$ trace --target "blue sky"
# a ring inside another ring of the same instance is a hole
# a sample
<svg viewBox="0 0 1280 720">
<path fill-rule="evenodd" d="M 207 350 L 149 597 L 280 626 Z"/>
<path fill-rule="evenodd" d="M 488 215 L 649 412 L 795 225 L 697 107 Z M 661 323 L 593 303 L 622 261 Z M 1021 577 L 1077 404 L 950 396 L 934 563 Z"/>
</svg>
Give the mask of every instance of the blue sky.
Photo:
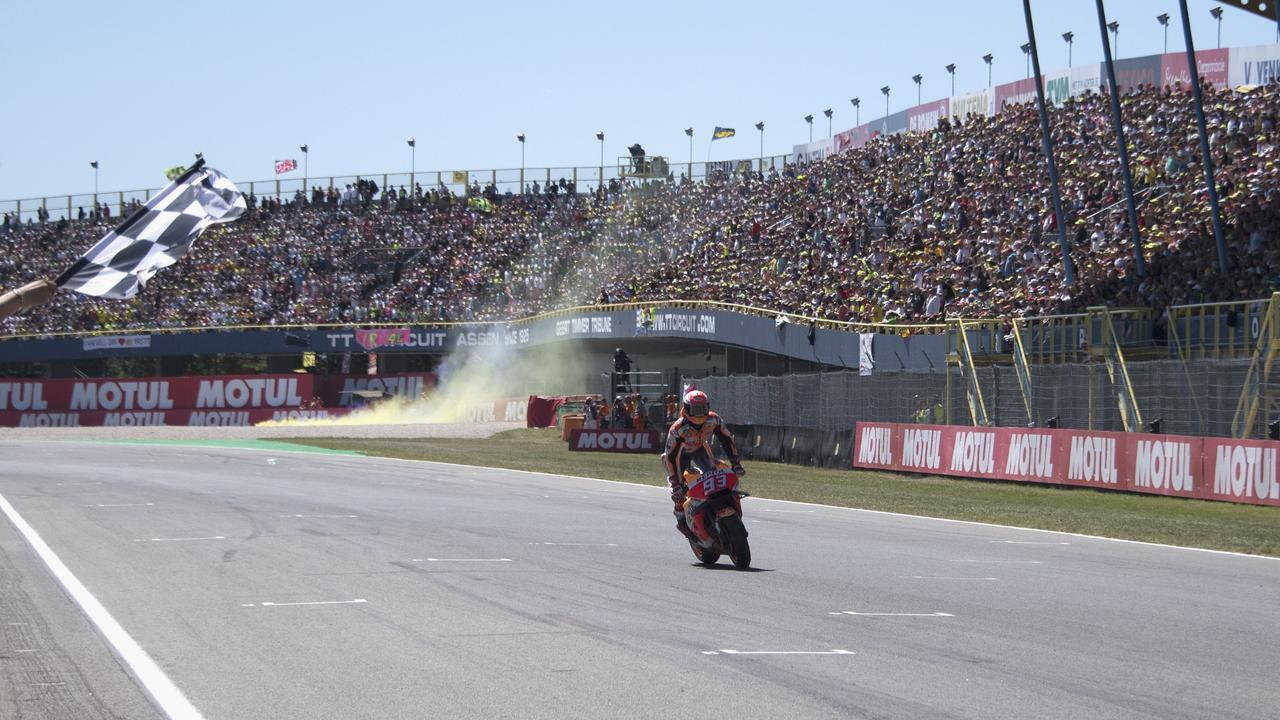
<svg viewBox="0 0 1280 720">
<path fill-rule="evenodd" d="M 922 73 L 924 101 L 951 94 L 945 64 L 956 63 L 958 93 L 986 85 L 985 53 L 994 53 L 994 83 L 1023 78 L 1025 29 L 1020 0 L 771 3 L 767 2 L 524 3 L 328 2 L 184 3 L 123 0 L 117 3 L 18 0 L 5 6 L 0 59 L 6 81 L 0 115 L 0 200 L 93 191 L 91 160 L 99 160 L 102 191 L 160 187 L 163 168 L 188 162 L 196 150 L 236 181 L 271 179 L 275 158 L 302 158 L 297 147 L 309 143 L 311 177 L 409 171 L 408 137 L 417 138 L 417 170 L 515 168 L 521 163 L 517 133 L 527 134 L 527 167 L 599 164 L 598 130 L 605 131 L 607 164 L 637 140 L 652 154 L 688 159 L 687 126 L 695 127 L 694 159 L 705 159 L 713 125 L 736 126 L 739 136 L 714 144 L 712 159 L 755 157 L 760 144 L 754 123 L 765 121 L 765 154 L 781 154 L 809 137 L 803 115 L 813 113 L 815 139 L 828 131 L 822 109 L 833 108 L 836 133 L 855 124 L 850 97 L 861 96 L 863 122 L 883 114 L 882 85 L 892 86 L 891 111 L 915 104 L 914 74 Z M 1060 34 L 1072 30 L 1076 64 L 1101 59 L 1094 0 L 1033 0 L 1044 71 L 1067 66 L 1067 49 Z M 1163 40 L 1156 14 L 1170 13 L 1169 51 L 1184 48 L 1174 0 L 1109 0 L 1109 19 L 1120 21 L 1119 54 L 1126 57 L 1161 52 Z M 1276 25 L 1226 6 L 1221 29 L 1223 47 L 1272 43 Z M 1198 48 L 1216 46 L 1215 2 L 1192 0 L 1189 5 Z"/>
</svg>

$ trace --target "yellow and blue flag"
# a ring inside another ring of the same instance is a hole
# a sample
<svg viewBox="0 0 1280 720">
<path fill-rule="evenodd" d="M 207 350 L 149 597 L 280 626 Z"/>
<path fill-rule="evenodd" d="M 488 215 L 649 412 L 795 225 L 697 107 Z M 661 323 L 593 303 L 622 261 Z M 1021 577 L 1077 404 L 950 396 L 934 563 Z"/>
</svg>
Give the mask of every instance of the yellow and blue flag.
<svg viewBox="0 0 1280 720">
<path fill-rule="evenodd" d="M 736 135 L 735 129 L 716 126 L 712 136 L 712 140 L 728 138 Z"/>
</svg>

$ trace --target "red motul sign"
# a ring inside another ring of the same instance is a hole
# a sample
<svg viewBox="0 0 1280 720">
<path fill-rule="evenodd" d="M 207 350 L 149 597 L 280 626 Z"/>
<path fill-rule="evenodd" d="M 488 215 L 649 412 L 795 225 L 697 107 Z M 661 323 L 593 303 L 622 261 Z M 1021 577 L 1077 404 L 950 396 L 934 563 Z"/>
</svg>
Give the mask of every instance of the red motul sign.
<svg viewBox="0 0 1280 720">
<path fill-rule="evenodd" d="M 313 420 L 342 416 L 352 411 L 346 408 L 322 409 L 283 409 L 254 408 L 250 409 L 170 410 L 135 410 L 110 412 L 98 411 L 0 411 L 0 427 L 43 427 L 184 426 L 217 427 L 249 426 L 268 421 Z"/>
<path fill-rule="evenodd" d="M 1256 504 L 1280 505 L 1280 481 L 1277 477 L 1277 458 L 1280 442 L 1061 429 L 986 428 L 858 422 L 855 436 L 854 467 L 1089 487 Z"/>
<path fill-rule="evenodd" d="M 573 429 L 570 434 L 569 451 L 586 451 L 632 453 L 656 453 L 660 451 L 660 435 L 657 430 Z"/>
</svg>

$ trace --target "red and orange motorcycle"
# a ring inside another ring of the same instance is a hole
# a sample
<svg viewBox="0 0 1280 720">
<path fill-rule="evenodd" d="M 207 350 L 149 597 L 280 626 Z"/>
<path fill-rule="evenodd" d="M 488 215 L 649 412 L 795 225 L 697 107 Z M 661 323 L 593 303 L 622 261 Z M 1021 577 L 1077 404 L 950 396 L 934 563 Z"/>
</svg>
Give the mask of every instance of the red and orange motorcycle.
<svg viewBox="0 0 1280 720">
<path fill-rule="evenodd" d="M 714 565 L 722 555 L 728 555 L 735 567 L 740 570 L 748 569 L 751 562 L 751 552 L 748 541 L 748 533 L 743 522 L 741 499 L 750 495 L 739 488 L 740 478 L 724 460 L 714 462 L 698 459 L 683 474 L 686 491 L 684 506 L 686 522 L 697 539 L 689 538 L 689 544 L 696 558 L 705 565 Z"/>
</svg>

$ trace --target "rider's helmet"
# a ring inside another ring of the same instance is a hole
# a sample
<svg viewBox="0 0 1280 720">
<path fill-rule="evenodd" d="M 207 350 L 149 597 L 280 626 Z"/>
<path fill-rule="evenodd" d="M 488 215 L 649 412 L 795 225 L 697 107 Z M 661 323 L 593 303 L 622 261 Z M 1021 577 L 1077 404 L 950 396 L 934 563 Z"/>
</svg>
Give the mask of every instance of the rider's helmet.
<svg viewBox="0 0 1280 720">
<path fill-rule="evenodd" d="M 681 417 L 699 425 L 706 420 L 709 410 L 709 398 L 703 391 L 694 389 L 684 394 L 681 410 Z"/>
</svg>

